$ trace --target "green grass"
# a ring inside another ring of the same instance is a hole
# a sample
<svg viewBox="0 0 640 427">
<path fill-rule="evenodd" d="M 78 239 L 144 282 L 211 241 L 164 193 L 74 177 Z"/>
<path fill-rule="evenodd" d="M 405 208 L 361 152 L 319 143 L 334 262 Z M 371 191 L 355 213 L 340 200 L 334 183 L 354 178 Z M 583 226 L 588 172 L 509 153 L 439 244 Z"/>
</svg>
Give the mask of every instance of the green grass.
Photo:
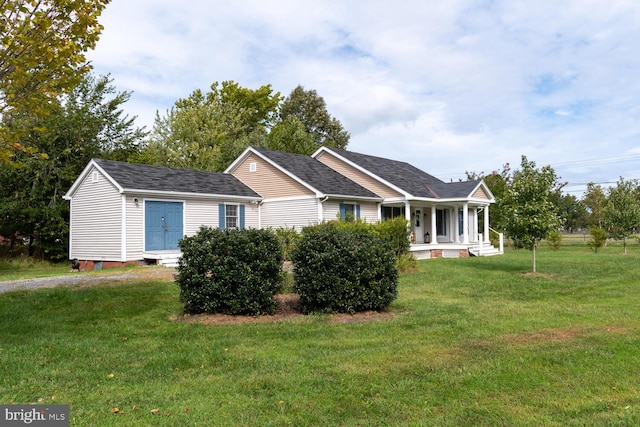
<svg viewBox="0 0 640 427">
<path fill-rule="evenodd" d="M 227 325 L 202 325 L 171 320 L 180 312 L 177 286 L 166 282 L 132 282 L 87 288 L 58 288 L 0 294 L 0 403 L 69 403 L 73 426 L 289 426 L 384 426 L 407 425 L 541 426 L 640 425 L 640 246 L 631 244 L 628 255 L 622 255 L 622 246 L 615 243 L 595 254 L 582 245 L 565 245 L 556 253 L 542 246 L 538 252 L 538 275 L 531 275 L 531 252 L 509 251 L 501 257 L 427 260 L 418 262 L 419 272 L 401 277 L 393 319 L 366 323 L 333 324 L 328 316 L 312 316 L 275 323 Z"/>
<path fill-rule="evenodd" d="M 7 259 L 0 258 L 0 281 L 4 281 L 53 276 L 57 276 L 70 273 L 70 263 L 51 263 L 46 261 L 42 261 L 28 257 L 17 257 L 19 258 Z"/>
</svg>

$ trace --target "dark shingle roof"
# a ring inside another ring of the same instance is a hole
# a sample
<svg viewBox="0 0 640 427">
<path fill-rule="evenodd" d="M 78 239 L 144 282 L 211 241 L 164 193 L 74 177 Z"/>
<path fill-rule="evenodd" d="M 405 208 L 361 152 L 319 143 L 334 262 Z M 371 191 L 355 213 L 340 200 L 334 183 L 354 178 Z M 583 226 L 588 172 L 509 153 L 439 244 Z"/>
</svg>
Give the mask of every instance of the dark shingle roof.
<svg viewBox="0 0 640 427">
<path fill-rule="evenodd" d="M 315 159 L 308 156 L 253 147 L 253 149 L 279 166 L 309 185 L 321 192 L 327 195 L 333 195 L 375 198 L 381 197 L 365 188 L 334 170 Z"/>
<path fill-rule="evenodd" d="M 439 198 L 466 198 L 470 196 L 472 191 L 479 185 L 479 181 L 463 181 L 459 182 L 455 182 L 436 184 L 432 184 L 430 187 L 438 194 Z"/>
<path fill-rule="evenodd" d="M 259 198 L 262 197 L 231 174 L 172 168 L 162 166 L 146 165 L 99 159 L 94 159 L 95 163 L 100 166 L 103 170 L 125 190 L 138 190 L 215 195 L 221 195 Z"/>
<path fill-rule="evenodd" d="M 419 169 L 408 163 L 339 149 L 329 148 L 328 150 L 333 152 L 357 165 L 399 188 L 413 197 L 436 198 L 461 198 L 468 197 L 473 189 L 478 185 L 478 181 L 471 181 L 447 183 Z"/>
</svg>

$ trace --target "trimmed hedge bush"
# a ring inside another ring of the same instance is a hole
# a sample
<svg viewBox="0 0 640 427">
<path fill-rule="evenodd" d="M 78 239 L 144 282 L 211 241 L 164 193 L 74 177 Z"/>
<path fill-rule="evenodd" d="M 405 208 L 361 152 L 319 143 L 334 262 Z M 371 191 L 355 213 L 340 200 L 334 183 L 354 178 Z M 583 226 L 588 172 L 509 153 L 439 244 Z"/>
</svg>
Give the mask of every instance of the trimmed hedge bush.
<svg viewBox="0 0 640 427">
<path fill-rule="evenodd" d="M 395 266 L 396 258 L 394 245 L 387 239 L 381 239 L 372 232 L 370 225 L 352 223 L 346 226 L 337 222 L 329 222 L 305 228 L 292 254 L 295 280 L 294 289 L 299 295 L 302 309 L 305 313 L 317 312 L 330 313 L 334 312 L 351 313 L 369 310 L 380 310 L 386 308 L 397 297 L 397 284 L 398 274 Z"/>
<path fill-rule="evenodd" d="M 221 230 L 202 226 L 196 235 L 182 239 L 180 245 L 183 255 L 179 263 L 176 282 L 180 289 L 180 300 L 184 305 L 184 311 L 191 314 L 200 313 L 222 313 L 234 315 L 257 315 L 274 313 L 276 305 L 274 298 L 281 285 L 282 250 L 276 235 L 270 230 L 244 229 Z"/>
</svg>

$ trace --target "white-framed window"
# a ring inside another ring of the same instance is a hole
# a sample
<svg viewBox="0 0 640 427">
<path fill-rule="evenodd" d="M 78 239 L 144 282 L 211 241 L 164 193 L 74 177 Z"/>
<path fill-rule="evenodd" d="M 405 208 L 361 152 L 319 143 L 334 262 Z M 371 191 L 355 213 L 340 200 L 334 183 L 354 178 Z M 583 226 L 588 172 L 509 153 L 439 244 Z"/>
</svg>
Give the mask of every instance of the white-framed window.
<svg viewBox="0 0 640 427">
<path fill-rule="evenodd" d="M 355 203 L 344 202 L 346 203 L 340 203 L 339 207 L 340 211 L 340 219 L 346 221 L 353 221 L 360 218 L 360 204 Z"/>
<path fill-rule="evenodd" d="M 228 229 L 233 229 L 238 228 L 238 205 L 230 204 L 225 204 L 225 223 L 226 221 L 225 228 Z"/>
<path fill-rule="evenodd" d="M 245 205 L 236 203 L 227 204 L 223 203 L 218 204 L 219 210 L 219 219 L 218 224 L 220 229 L 245 229 Z"/>
<path fill-rule="evenodd" d="M 257 163 L 255 162 L 251 162 L 249 165 L 249 172 L 256 172 L 257 168 Z"/>
<path fill-rule="evenodd" d="M 99 181 L 99 175 L 98 171 L 93 171 L 91 177 L 91 181 L 95 183 Z"/>
</svg>

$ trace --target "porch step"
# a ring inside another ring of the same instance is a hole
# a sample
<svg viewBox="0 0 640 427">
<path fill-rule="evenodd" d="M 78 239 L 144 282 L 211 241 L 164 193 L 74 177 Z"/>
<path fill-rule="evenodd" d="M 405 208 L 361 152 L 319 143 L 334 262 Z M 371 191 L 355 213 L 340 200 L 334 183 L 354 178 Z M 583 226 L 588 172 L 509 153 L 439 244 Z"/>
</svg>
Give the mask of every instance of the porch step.
<svg viewBox="0 0 640 427">
<path fill-rule="evenodd" d="M 157 265 L 160 265 L 171 268 L 177 268 L 179 260 L 182 256 L 181 252 L 172 252 L 145 252 L 143 255 L 145 259 L 150 260 L 155 260 Z"/>
<path fill-rule="evenodd" d="M 494 247 L 491 243 L 483 243 L 482 245 L 470 246 L 469 251 L 470 255 L 475 256 L 489 256 L 502 255 L 499 249 Z"/>
</svg>

